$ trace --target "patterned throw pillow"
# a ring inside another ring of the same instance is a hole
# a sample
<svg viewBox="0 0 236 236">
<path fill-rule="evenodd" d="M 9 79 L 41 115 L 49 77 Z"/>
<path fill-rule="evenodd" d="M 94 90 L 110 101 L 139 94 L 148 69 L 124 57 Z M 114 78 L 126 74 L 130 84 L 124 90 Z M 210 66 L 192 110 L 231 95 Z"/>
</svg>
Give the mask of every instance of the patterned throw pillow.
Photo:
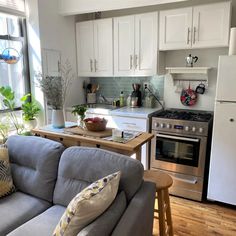
<svg viewBox="0 0 236 236">
<path fill-rule="evenodd" d="M 118 190 L 119 183 L 121 172 L 116 172 L 101 179 L 93 183 L 83 190 L 72 199 L 54 231 L 53 236 L 75 236 L 87 225 L 100 215 L 108 208 L 115 198 Z"/>
<path fill-rule="evenodd" d="M 12 193 L 15 189 L 12 178 L 10 168 L 9 158 L 8 151 L 7 147 L 4 145 L 0 145 L 0 198 L 3 197 L 4 197 Z"/>
</svg>

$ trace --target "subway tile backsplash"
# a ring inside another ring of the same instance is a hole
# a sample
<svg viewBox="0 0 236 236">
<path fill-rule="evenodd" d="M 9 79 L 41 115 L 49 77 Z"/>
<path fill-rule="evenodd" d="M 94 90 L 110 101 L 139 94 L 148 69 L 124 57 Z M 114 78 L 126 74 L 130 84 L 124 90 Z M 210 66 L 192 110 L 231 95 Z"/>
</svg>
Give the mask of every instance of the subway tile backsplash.
<svg viewBox="0 0 236 236">
<path fill-rule="evenodd" d="M 156 75 L 157 76 L 147 77 L 104 77 L 92 78 L 90 79 L 91 83 L 98 84 L 99 84 L 100 87 L 98 92 L 108 98 L 119 98 L 121 90 L 122 91 L 123 91 L 126 97 L 133 92 L 132 85 L 134 83 L 140 83 L 142 86 L 142 94 L 144 94 L 143 91 L 143 83 L 145 82 L 149 82 L 150 86 L 150 88 L 155 94 L 157 96 L 162 100 L 163 99 L 164 87 L 164 76 L 160 76 Z"/>
</svg>

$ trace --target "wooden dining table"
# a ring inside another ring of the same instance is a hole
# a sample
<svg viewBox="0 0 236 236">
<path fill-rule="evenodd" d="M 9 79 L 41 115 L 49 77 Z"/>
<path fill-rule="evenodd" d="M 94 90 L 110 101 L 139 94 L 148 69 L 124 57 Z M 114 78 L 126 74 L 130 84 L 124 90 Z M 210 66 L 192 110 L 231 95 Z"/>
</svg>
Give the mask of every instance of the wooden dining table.
<svg viewBox="0 0 236 236">
<path fill-rule="evenodd" d="M 129 156 L 135 154 L 137 160 L 141 161 L 141 151 L 142 145 L 143 145 L 151 140 L 154 136 L 154 135 L 150 133 L 144 132 L 139 135 L 131 140 L 125 143 L 121 143 L 108 140 L 106 140 L 103 138 L 88 136 L 84 135 L 72 134 L 67 133 L 60 130 L 60 132 L 48 130 L 46 130 L 42 128 L 36 128 L 32 130 L 32 132 L 35 136 L 38 136 L 52 140 L 57 141 L 61 143 L 66 147 L 75 146 L 81 146 L 94 147 L 103 149 L 115 152 Z"/>
</svg>

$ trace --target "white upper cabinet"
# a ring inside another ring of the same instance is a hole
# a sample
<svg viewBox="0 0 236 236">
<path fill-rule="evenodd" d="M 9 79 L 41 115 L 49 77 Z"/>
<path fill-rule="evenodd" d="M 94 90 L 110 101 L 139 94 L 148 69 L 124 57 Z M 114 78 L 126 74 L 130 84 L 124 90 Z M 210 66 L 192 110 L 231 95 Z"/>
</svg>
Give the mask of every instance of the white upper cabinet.
<svg viewBox="0 0 236 236">
<path fill-rule="evenodd" d="M 192 8 L 190 7 L 188 8 L 176 9 L 172 10 L 162 11 L 160 13 L 160 29 L 159 44 L 160 50 L 182 49 L 186 49 L 191 48 L 191 39 L 192 17 Z"/>
<path fill-rule="evenodd" d="M 76 26 L 77 49 L 78 73 L 79 76 L 113 76 L 113 48 L 112 23 L 112 19 L 103 19 L 101 20 L 82 22 L 77 23 Z"/>
<path fill-rule="evenodd" d="M 135 16 L 135 55 L 134 59 L 135 69 L 135 74 L 138 75 L 155 75 L 157 72 L 157 44 L 158 44 L 157 40 L 158 32 L 157 34 L 158 25 L 157 12 L 152 13 L 144 14 L 143 14 Z"/>
<path fill-rule="evenodd" d="M 231 2 L 220 2 L 222 3 L 217 3 L 173 10 L 161 11 L 160 14 L 160 50 L 188 49 L 189 48 L 200 48 L 221 47 L 228 46 L 229 40 L 230 19 L 231 15 Z"/>
<path fill-rule="evenodd" d="M 122 17 L 114 18 L 114 75 L 121 76 L 133 75 L 134 73 L 134 36 L 135 38 L 134 31 L 134 20 L 135 20 L 134 16 L 124 16 L 126 17 Z"/>
<path fill-rule="evenodd" d="M 228 46 L 229 40 L 230 18 L 231 7 L 230 2 L 224 2 L 220 3 L 214 4 L 209 5 L 197 6 L 193 8 L 193 48 L 215 47 Z"/>
<path fill-rule="evenodd" d="M 83 76 L 91 76 L 93 72 L 93 63 L 94 53 L 93 32 L 93 24 L 92 20 L 87 22 L 81 22 L 76 24 L 77 53 L 78 71 L 78 75 Z"/>
<path fill-rule="evenodd" d="M 114 76 L 149 76 L 157 74 L 157 33 L 158 27 L 157 20 L 157 12 L 152 13 L 148 13 L 137 15 L 114 18 Z"/>
</svg>

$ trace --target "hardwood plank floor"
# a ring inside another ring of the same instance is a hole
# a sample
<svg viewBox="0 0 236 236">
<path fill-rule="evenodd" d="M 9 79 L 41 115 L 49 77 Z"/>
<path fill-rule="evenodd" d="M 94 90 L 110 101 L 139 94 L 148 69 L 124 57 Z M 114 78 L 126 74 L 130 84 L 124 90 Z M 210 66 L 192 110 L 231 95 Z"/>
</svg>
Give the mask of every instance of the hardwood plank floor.
<svg viewBox="0 0 236 236">
<path fill-rule="evenodd" d="M 176 197 L 170 196 L 174 234 L 176 236 L 236 236 L 236 209 L 232 209 L 228 207 L 217 205 L 214 203 L 201 203 L 180 198 Z M 154 219 L 154 236 L 159 235 L 158 219 Z"/>
</svg>

